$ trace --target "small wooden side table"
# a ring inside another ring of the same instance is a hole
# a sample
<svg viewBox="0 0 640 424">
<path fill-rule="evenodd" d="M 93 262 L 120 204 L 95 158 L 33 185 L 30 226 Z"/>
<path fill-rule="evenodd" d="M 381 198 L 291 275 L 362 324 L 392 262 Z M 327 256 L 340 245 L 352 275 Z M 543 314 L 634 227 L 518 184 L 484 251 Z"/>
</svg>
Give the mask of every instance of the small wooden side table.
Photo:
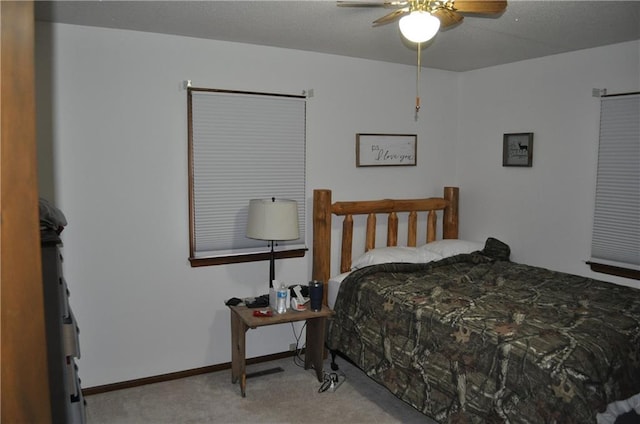
<svg viewBox="0 0 640 424">
<path fill-rule="evenodd" d="M 323 382 L 323 360 L 326 320 L 334 312 L 324 304 L 321 311 L 295 311 L 290 309 L 284 314 L 275 314 L 271 317 L 253 317 L 254 310 L 259 310 L 264 308 L 248 308 L 244 306 L 229 306 L 231 314 L 232 370 L 232 381 L 234 385 L 239 379 L 242 397 L 246 397 L 246 362 L 245 351 L 246 333 L 249 328 L 253 329 L 263 326 L 301 321 L 306 320 L 306 326 L 305 369 L 314 368 L 319 382 Z"/>
</svg>

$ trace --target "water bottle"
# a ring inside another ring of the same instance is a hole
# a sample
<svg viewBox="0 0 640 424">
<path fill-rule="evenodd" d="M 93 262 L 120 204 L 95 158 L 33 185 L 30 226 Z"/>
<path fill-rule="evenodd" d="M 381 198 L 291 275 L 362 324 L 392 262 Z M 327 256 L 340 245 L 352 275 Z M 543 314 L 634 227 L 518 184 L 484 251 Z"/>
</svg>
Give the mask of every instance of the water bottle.
<svg viewBox="0 0 640 424">
<path fill-rule="evenodd" d="M 284 284 L 277 289 L 276 308 L 276 312 L 280 314 L 285 313 L 287 310 L 287 302 L 288 288 L 284 286 Z"/>
</svg>

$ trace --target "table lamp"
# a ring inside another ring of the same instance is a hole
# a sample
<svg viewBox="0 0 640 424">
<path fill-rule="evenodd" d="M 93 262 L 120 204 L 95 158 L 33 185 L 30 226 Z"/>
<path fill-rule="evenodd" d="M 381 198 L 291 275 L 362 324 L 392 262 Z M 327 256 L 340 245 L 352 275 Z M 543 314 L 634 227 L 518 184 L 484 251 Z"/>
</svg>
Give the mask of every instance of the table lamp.
<svg viewBox="0 0 640 424">
<path fill-rule="evenodd" d="M 270 263 L 269 288 L 273 288 L 273 282 L 275 278 L 275 272 L 274 267 L 275 263 L 274 246 L 276 241 L 294 240 L 299 238 L 298 217 L 297 202 L 293 200 L 270 198 L 272 199 L 250 199 L 246 235 L 249 238 L 269 241 L 270 245 Z"/>
</svg>

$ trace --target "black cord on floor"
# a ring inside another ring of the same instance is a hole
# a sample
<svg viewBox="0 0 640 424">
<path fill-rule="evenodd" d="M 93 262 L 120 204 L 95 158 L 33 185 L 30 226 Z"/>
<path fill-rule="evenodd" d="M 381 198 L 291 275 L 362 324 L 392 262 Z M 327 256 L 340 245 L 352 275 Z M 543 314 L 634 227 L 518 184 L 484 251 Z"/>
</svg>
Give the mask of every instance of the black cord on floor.
<svg viewBox="0 0 640 424">
<path fill-rule="evenodd" d="M 324 377 L 323 382 L 317 392 L 321 393 L 328 391 L 334 392 L 346 379 L 346 373 L 339 371 L 337 372 L 333 372 L 329 373 L 324 371 Z"/>
<path fill-rule="evenodd" d="M 291 325 L 294 337 L 296 340 L 296 344 L 295 353 L 293 359 L 294 364 L 304 369 L 304 360 L 301 355 L 301 352 L 305 345 L 300 346 L 301 341 L 302 333 L 306 326 L 306 320 L 301 328 L 299 334 L 296 334 L 295 328 L 293 322 L 291 322 Z"/>
</svg>

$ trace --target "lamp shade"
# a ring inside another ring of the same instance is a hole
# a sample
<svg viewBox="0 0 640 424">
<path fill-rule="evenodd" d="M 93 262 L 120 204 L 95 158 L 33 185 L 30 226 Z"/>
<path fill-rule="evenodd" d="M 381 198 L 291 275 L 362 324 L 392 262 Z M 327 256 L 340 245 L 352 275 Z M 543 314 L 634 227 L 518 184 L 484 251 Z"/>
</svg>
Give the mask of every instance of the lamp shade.
<svg viewBox="0 0 640 424">
<path fill-rule="evenodd" d="M 261 240 L 294 240 L 299 238 L 298 217 L 297 202 L 293 200 L 279 199 L 252 199 L 249 203 L 249 208 L 247 224 L 246 235 L 249 238 Z"/>
<path fill-rule="evenodd" d="M 403 36 L 410 41 L 418 43 L 426 42 L 435 36 L 440 27 L 440 20 L 426 11 L 417 10 L 401 18 L 399 22 L 399 27 Z"/>
</svg>

